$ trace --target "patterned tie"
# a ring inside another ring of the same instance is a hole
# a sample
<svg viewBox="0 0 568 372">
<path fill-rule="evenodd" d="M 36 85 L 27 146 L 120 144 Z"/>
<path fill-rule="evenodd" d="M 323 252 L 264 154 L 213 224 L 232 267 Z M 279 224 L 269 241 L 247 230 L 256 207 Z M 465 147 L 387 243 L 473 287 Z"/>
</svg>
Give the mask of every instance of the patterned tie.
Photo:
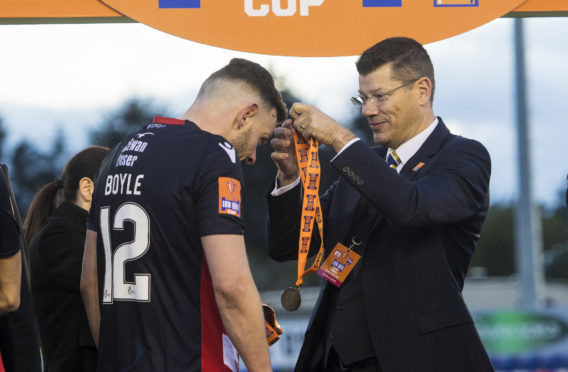
<svg viewBox="0 0 568 372">
<path fill-rule="evenodd" d="M 401 161 L 395 151 L 392 151 L 387 157 L 387 163 L 391 168 L 396 169 L 400 163 Z"/>
</svg>

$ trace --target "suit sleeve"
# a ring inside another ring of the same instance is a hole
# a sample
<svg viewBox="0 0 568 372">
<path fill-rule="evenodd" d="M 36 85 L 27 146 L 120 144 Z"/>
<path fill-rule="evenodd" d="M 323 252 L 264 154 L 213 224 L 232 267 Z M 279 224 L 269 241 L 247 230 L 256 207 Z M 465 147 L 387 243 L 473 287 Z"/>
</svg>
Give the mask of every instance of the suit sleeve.
<svg viewBox="0 0 568 372">
<path fill-rule="evenodd" d="M 278 196 L 268 195 L 268 209 L 267 229 L 269 257 L 277 261 L 297 260 L 298 256 L 298 250 L 302 205 L 302 185 L 301 183 L 292 189 Z M 334 183 L 320 198 L 320 204 L 322 208 L 322 215 L 324 222 L 324 234 L 326 226 L 328 206 L 332 196 L 336 183 Z M 309 258 L 317 253 L 319 249 L 321 240 L 318 229 L 314 223 L 312 238 L 310 245 Z M 275 187 L 272 184 L 271 190 Z"/>
<path fill-rule="evenodd" d="M 374 151 L 361 141 L 355 143 L 333 160 L 332 164 L 347 181 L 351 184 L 377 208 L 379 212 L 398 228 L 411 227 L 428 227 L 455 223 L 477 215 L 487 203 L 491 165 L 488 151 L 478 142 L 457 137 L 445 146 L 419 171 L 424 173 L 415 182 L 402 176 L 388 166 Z M 363 163 L 360 159 L 367 159 Z"/>
</svg>

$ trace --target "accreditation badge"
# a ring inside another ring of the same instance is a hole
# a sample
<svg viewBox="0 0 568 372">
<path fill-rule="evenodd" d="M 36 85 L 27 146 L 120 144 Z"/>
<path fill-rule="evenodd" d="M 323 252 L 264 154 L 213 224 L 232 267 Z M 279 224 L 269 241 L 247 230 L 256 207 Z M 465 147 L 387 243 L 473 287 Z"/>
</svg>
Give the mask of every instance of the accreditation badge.
<svg viewBox="0 0 568 372">
<path fill-rule="evenodd" d="M 338 287 L 342 285 L 345 280 L 359 260 L 361 256 L 351 249 L 340 243 L 337 243 L 325 261 L 320 267 L 317 272 L 318 275 Z"/>
</svg>

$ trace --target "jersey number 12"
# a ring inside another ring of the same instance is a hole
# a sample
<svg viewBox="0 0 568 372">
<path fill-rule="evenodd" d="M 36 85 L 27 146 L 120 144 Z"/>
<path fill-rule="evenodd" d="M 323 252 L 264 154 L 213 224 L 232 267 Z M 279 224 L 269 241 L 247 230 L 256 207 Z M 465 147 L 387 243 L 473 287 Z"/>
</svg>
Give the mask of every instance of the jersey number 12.
<svg viewBox="0 0 568 372">
<path fill-rule="evenodd" d="M 100 225 L 104 249 L 105 263 L 104 284 L 102 304 L 111 304 L 114 300 L 125 301 L 134 301 L 149 302 L 151 277 L 150 273 L 134 273 L 134 282 L 127 282 L 125 276 L 125 263 L 141 258 L 148 251 L 150 243 L 150 220 L 146 210 L 136 203 L 125 203 L 120 206 L 114 216 L 113 230 L 124 230 L 124 222 L 129 221 L 134 224 L 134 239 L 129 242 L 122 243 L 113 252 L 111 243 L 110 224 L 109 217 L 110 207 L 102 207 L 100 211 Z"/>
</svg>

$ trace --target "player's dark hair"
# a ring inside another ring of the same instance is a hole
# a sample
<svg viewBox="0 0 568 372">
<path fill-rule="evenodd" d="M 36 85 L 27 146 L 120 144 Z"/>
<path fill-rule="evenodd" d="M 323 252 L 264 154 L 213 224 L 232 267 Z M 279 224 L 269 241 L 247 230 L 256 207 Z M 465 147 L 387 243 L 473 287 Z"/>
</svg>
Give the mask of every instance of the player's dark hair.
<svg viewBox="0 0 568 372">
<path fill-rule="evenodd" d="M 100 167 L 103 160 L 109 150 L 107 147 L 93 146 L 85 149 L 78 153 L 70 159 L 64 168 L 59 179 L 49 183 L 40 188 L 33 198 L 23 225 L 25 239 L 29 245 L 33 238 L 48 222 L 49 218 L 53 212 L 61 203 L 64 200 L 73 202 L 76 198 L 79 186 L 79 182 L 83 177 L 87 177 L 93 180 Z"/>
<path fill-rule="evenodd" d="M 432 84 L 432 93 L 430 99 L 431 103 L 433 103 L 435 84 L 433 64 L 427 52 L 423 46 L 415 40 L 407 37 L 394 37 L 383 40 L 363 52 L 356 63 L 357 69 L 360 75 L 364 76 L 369 74 L 385 64 L 392 63 L 392 67 L 393 78 L 404 82 L 423 77 L 429 78 Z"/>
<path fill-rule="evenodd" d="M 206 87 L 212 82 L 219 79 L 234 80 L 241 81 L 247 85 L 264 100 L 266 104 L 276 109 L 277 113 L 277 121 L 282 123 L 287 117 L 287 109 L 281 95 L 275 86 L 273 78 L 269 71 L 257 63 L 245 59 L 237 58 L 233 58 L 226 66 L 215 72 L 208 78 L 204 82 L 198 95 L 199 97 L 203 94 Z"/>
</svg>

